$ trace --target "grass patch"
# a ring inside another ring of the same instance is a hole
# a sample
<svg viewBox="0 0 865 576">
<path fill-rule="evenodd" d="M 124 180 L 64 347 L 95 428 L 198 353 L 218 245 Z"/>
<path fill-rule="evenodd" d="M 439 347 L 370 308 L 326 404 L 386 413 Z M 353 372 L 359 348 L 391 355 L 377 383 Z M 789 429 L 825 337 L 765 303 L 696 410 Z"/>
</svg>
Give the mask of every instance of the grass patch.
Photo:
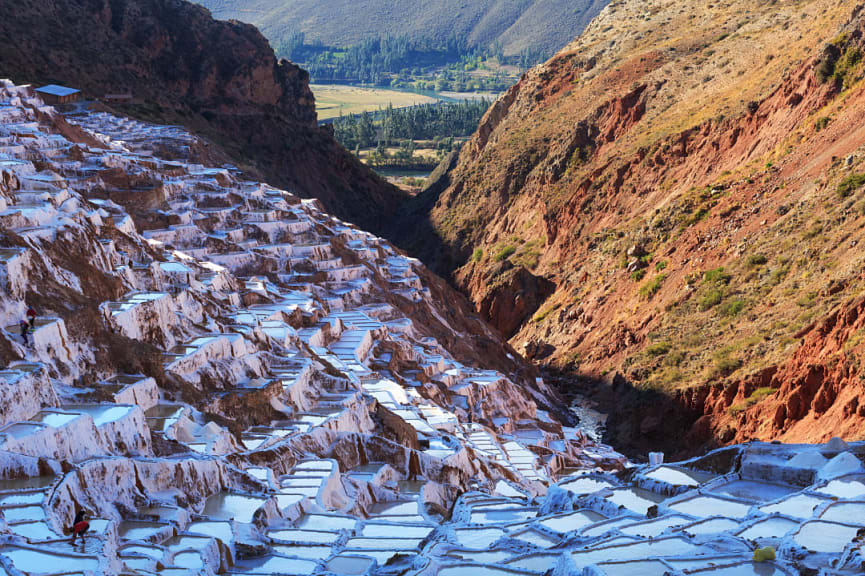
<svg viewBox="0 0 865 576">
<path fill-rule="evenodd" d="M 721 315 L 727 317 L 734 317 L 739 315 L 745 308 L 745 301 L 741 298 L 734 298 L 723 303 L 718 310 Z"/>
<path fill-rule="evenodd" d="M 482 260 L 484 253 L 483 249 L 479 247 L 475 249 L 472 255 L 472 261 L 475 262 L 479 262 Z"/>
<path fill-rule="evenodd" d="M 746 259 L 746 265 L 751 268 L 760 266 L 765 265 L 768 261 L 767 255 L 762 254 L 750 254 Z"/>
<path fill-rule="evenodd" d="M 641 280 L 645 277 L 646 271 L 645 269 L 637 269 L 639 270 L 634 270 L 631 274 L 631 276 L 632 280 L 636 281 L 640 281 Z"/>
<path fill-rule="evenodd" d="M 667 276 L 664 274 L 659 274 L 642 285 L 639 290 L 639 295 L 646 299 L 651 299 L 660 289 Z"/>
<path fill-rule="evenodd" d="M 846 199 L 865 184 L 865 174 L 857 174 L 848 175 L 837 185 L 836 192 L 840 199 Z"/>
<path fill-rule="evenodd" d="M 742 402 L 731 406 L 728 411 L 731 416 L 735 416 L 754 405 L 775 393 L 775 389 L 768 387 L 762 387 L 755 390 Z"/>
<path fill-rule="evenodd" d="M 733 351 L 728 347 L 720 350 L 713 354 L 714 367 L 715 371 L 715 376 L 726 376 L 731 374 L 737 370 L 741 365 L 741 361 L 737 356 L 733 355 Z"/>
<path fill-rule="evenodd" d="M 497 263 L 505 260 L 509 258 L 516 252 L 516 248 L 512 245 L 508 245 L 503 247 L 495 254 L 494 259 Z"/>
<path fill-rule="evenodd" d="M 672 349 L 672 345 L 668 342 L 659 342 L 646 347 L 646 354 L 651 357 L 657 357 L 662 356 L 666 354 Z"/>
</svg>

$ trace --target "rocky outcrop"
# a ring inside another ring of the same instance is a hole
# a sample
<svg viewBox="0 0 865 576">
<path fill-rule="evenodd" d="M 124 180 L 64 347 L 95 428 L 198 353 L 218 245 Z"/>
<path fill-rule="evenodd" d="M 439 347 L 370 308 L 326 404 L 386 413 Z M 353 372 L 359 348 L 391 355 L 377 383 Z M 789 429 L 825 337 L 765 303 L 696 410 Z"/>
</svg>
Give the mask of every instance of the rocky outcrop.
<svg viewBox="0 0 865 576">
<path fill-rule="evenodd" d="M 213 20 L 207 10 L 182 0 L 114 1 L 78 2 L 67 0 L 42 0 L 24 5 L 0 7 L 0 65 L 6 74 L 33 83 L 60 83 L 81 89 L 88 98 L 100 98 L 107 94 L 132 94 L 132 103 L 113 104 L 134 115 L 183 125 L 209 138 L 216 145 L 194 146 L 193 153 L 203 159 L 231 162 L 276 185 L 290 187 L 302 196 L 319 198 L 331 212 L 372 229 L 380 228 L 401 199 L 400 192 L 383 181 L 337 144 L 330 133 L 317 128 L 314 97 L 308 87 L 308 74 L 290 62 L 277 60 L 264 37 L 251 25 Z"/>
</svg>

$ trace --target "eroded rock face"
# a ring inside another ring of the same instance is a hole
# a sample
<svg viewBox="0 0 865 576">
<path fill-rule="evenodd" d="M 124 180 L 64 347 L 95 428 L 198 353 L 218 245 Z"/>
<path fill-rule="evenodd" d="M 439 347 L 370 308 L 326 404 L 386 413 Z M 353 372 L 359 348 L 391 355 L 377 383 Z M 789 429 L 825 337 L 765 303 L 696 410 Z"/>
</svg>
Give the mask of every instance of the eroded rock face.
<svg viewBox="0 0 865 576">
<path fill-rule="evenodd" d="M 624 457 L 566 424 L 558 397 L 495 331 L 471 312 L 470 304 L 425 268 L 384 241 L 324 212 L 318 203 L 242 177 L 233 169 L 208 167 L 185 158 L 201 142 L 179 127 L 148 124 L 89 109 L 65 117 L 36 98 L 29 87 L 0 82 L 0 173 L 4 174 L 0 215 L 0 351 L 3 355 L 0 436 L 0 509 L 5 520 L 0 564 L 28 572 L 28 562 L 51 562 L 78 511 L 90 513 L 92 533 L 76 548 L 69 567 L 100 574 L 168 568 L 213 573 L 315 573 L 334 561 L 333 574 L 355 571 L 338 565 L 360 555 L 383 566 L 394 554 L 419 551 L 424 540 L 449 518 L 466 491 L 505 492 L 508 498 L 540 497 L 565 469 L 621 470 Z"/>
</svg>

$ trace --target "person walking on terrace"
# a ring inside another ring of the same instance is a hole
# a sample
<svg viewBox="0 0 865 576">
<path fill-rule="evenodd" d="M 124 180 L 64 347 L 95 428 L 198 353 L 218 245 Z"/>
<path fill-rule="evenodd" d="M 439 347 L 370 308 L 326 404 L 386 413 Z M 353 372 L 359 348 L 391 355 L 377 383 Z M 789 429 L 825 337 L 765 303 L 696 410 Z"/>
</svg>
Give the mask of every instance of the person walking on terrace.
<svg viewBox="0 0 865 576">
<path fill-rule="evenodd" d="M 72 531 L 72 539 L 70 544 L 74 546 L 77 537 L 80 535 L 82 544 L 85 544 L 85 534 L 88 530 L 90 526 L 87 520 L 87 513 L 83 510 L 79 510 L 76 514 L 73 522 Z"/>
<path fill-rule="evenodd" d="M 27 310 L 26 314 L 29 324 L 31 331 L 35 328 L 35 323 L 37 315 L 36 311 L 31 305 Z"/>
<path fill-rule="evenodd" d="M 28 335 L 30 330 L 30 326 L 27 321 L 21 320 L 19 324 L 20 332 L 21 337 L 25 346 L 29 346 L 29 342 Z"/>
</svg>

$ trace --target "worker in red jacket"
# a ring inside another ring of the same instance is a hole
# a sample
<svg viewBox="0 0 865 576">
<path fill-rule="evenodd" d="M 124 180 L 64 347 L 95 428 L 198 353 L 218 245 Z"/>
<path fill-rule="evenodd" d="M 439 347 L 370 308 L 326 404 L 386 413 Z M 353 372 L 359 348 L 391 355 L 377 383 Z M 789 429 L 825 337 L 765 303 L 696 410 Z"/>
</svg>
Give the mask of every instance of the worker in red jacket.
<svg viewBox="0 0 865 576">
<path fill-rule="evenodd" d="M 83 544 L 85 541 L 85 534 L 88 530 L 90 526 L 87 520 L 87 513 L 83 510 L 79 510 L 76 514 L 73 522 L 72 531 L 72 536 L 71 545 L 74 546 L 76 538 L 80 535 Z"/>
</svg>

